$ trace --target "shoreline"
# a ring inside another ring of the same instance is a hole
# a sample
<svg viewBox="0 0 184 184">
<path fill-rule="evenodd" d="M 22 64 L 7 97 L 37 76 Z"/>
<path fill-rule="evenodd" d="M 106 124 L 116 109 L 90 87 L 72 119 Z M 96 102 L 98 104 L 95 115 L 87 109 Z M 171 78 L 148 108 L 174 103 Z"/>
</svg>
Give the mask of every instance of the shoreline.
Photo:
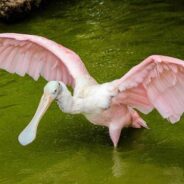
<svg viewBox="0 0 184 184">
<path fill-rule="evenodd" d="M 11 22 L 21 19 L 25 18 L 31 11 L 32 10 L 39 7 L 43 1 L 44 0 L 2 0 L 0 3 L 0 18 L 6 21 Z"/>
</svg>

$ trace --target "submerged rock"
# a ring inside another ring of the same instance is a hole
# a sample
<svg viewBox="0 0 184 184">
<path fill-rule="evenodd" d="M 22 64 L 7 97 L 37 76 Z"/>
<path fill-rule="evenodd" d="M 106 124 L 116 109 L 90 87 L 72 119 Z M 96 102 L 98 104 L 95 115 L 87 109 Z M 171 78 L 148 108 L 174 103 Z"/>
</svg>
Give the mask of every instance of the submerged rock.
<svg viewBox="0 0 184 184">
<path fill-rule="evenodd" d="M 0 0 L 0 18 L 5 20 L 8 21 L 14 21 L 25 17 L 30 11 L 36 7 L 39 7 L 41 3 L 44 0 Z"/>
</svg>

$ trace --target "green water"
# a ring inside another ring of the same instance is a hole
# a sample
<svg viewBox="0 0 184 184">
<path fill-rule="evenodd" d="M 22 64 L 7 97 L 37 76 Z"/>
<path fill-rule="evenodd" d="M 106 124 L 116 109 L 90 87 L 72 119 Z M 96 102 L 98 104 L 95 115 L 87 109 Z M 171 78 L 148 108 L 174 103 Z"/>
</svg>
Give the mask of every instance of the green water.
<svg viewBox="0 0 184 184">
<path fill-rule="evenodd" d="M 46 81 L 42 79 L 36 82 L 27 76 L 23 78 L 0 70 L 0 184 L 34 184 L 105 184 L 173 184 L 179 184 L 184 183 L 184 118 L 174 126 L 164 121 L 156 111 L 144 117 L 151 129 L 145 130 L 125 129 L 122 134 L 119 147 L 115 152 L 109 138 L 107 129 L 90 124 L 84 117 L 63 114 L 54 102 L 40 124 L 37 139 L 29 146 L 23 147 L 18 143 L 17 138 L 19 134 L 31 119 L 35 111 Z M 180 0 L 176 1 L 168 0 L 163 1 L 159 0 L 99 0 L 89 1 L 85 0 L 73 1 L 62 1 L 56 0 L 41 10 L 37 11 L 29 18 L 22 22 L 11 25 L 0 23 L 0 32 L 15 32 L 41 35 L 54 40 L 72 49 L 79 54 L 90 72 L 99 82 L 110 81 L 120 77 L 132 67 L 149 55 L 154 54 L 168 55 L 184 59 L 184 2 Z"/>
</svg>

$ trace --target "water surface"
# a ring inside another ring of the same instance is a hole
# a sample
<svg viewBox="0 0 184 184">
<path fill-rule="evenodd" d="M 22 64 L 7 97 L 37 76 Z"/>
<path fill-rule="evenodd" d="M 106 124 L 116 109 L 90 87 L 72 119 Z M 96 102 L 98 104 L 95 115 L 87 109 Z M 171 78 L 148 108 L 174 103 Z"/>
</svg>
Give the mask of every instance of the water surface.
<svg viewBox="0 0 184 184">
<path fill-rule="evenodd" d="M 27 76 L 23 78 L 0 70 L 0 176 L 0 184 L 16 183 L 23 184 L 35 183 L 40 184 L 87 184 L 123 184 L 140 184 L 144 183 L 155 184 L 179 184 L 184 182 L 184 118 L 174 126 L 170 124 L 155 111 L 144 117 L 151 129 L 147 130 L 141 130 L 129 129 L 123 130 L 118 150 L 113 150 L 107 129 L 90 124 L 84 117 L 79 115 L 75 116 L 63 114 L 54 103 L 40 123 L 37 139 L 30 145 L 26 147 L 22 147 L 17 140 L 18 135 L 30 120 L 34 113 L 46 82 L 43 78 L 36 82 Z M 15 32 L 41 35 L 54 40 L 72 49 L 79 54 L 91 74 L 100 82 L 110 81 L 120 77 L 124 74 L 133 66 L 152 54 L 159 54 L 168 55 L 184 59 L 184 2 L 180 0 L 176 2 L 169 0 L 147 0 L 99 0 L 89 1 L 85 0 L 63 1 L 55 0 L 40 11 L 33 12 L 32 16 L 22 22 L 10 25 L 0 23 L 0 32 Z"/>
</svg>

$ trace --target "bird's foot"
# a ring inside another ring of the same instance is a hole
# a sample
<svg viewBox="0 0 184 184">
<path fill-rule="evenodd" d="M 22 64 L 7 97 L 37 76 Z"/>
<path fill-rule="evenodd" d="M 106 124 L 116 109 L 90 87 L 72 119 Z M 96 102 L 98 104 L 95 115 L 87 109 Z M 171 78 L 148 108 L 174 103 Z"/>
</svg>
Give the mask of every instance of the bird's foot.
<svg viewBox="0 0 184 184">
<path fill-rule="evenodd" d="M 149 128 L 147 124 L 140 116 L 135 110 L 131 108 L 132 109 L 129 109 L 131 114 L 132 120 L 132 122 L 131 127 L 136 128 L 140 128 L 145 127 L 143 128 L 149 129 Z"/>
<path fill-rule="evenodd" d="M 148 125 L 147 124 L 143 119 L 139 117 L 140 118 L 135 118 L 137 119 L 133 121 L 131 126 L 134 128 L 140 128 L 145 127 L 143 128 L 149 129 Z"/>
</svg>

